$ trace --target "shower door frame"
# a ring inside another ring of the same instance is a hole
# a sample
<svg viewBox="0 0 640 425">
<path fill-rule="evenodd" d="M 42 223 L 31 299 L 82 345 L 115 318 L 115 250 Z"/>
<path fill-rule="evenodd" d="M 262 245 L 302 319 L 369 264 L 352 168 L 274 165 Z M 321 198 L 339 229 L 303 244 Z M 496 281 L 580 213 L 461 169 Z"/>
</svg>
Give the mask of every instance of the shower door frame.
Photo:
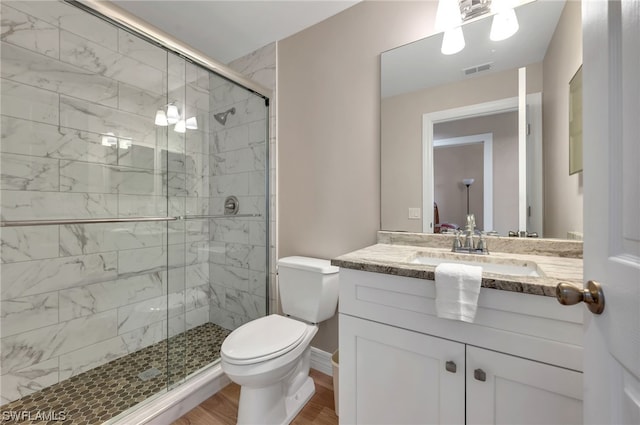
<svg viewBox="0 0 640 425">
<path fill-rule="evenodd" d="M 180 41 L 171 35 L 144 21 L 112 3 L 96 0 L 63 0 L 66 2 L 93 14 L 109 20 L 122 27 L 126 28 L 137 35 L 211 71 L 269 100 L 272 96 L 272 91 L 224 65 Z"/>
</svg>

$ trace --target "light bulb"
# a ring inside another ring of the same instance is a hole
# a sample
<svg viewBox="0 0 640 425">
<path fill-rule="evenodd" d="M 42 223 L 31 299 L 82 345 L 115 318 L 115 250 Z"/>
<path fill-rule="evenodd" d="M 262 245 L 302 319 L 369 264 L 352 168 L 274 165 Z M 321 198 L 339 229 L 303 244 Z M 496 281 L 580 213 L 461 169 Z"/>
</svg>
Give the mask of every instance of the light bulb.
<svg viewBox="0 0 640 425">
<path fill-rule="evenodd" d="M 199 129 L 198 128 L 197 121 L 196 117 L 191 117 L 186 119 L 186 129 L 195 130 Z"/>
<path fill-rule="evenodd" d="M 166 111 L 167 120 L 168 124 L 173 124 L 177 123 L 180 119 L 180 116 L 179 111 L 177 106 L 173 104 L 169 104 L 167 107 L 167 113 Z"/>
<path fill-rule="evenodd" d="M 175 124 L 174 130 L 175 132 L 180 133 L 185 133 L 186 131 L 186 125 L 185 120 L 181 119 Z"/>
<path fill-rule="evenodd" d="M 169 124 L 168 122 L 166 113 L 162 110 L 158 110 L 156 113 L 155 120 L 155 125 L 162 126 L 166 126 Z"/>
<path fill-rule="evenodd" d="M 493 41 L 502 41 L 514 35 L 519 30 L 519 24 L 514 9 L 510 8 L 501 11 L 494 15 L 490 32 L 490 39 Z"/>
<path fill-rule="evenodd" d="M 445 55 L 451 55 L 460 52 L 465 46 L 465 41 L 461 26 L 455 28 L 451 29 L 444 32 L 443 40 L 441 49 L 441 53 Z"/>
<path fill-rule="evenodd" d="M 438 6 L 436 14 L 435 29 L 438 31 L 443 31 L 445 32 L 461 24 L 461 16 L 459 6 L 457 0 L 439 0 Z"/>
</svg>

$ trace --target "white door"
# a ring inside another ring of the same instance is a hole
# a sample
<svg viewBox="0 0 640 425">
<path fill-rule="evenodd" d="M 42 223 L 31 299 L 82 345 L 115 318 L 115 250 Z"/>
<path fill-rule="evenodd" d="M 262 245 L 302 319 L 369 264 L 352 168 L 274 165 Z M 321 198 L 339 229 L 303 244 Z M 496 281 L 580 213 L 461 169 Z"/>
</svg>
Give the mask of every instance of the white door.
<svg viewBox="0 0 640 425">
<path fill-rule="evenodd" d="M 582 2 L 583 11 L 584 143 L 584 274 L 585 280 L 596 280 L 602 284 L 606 302 L 603 314 L 595 316 L 585 309 L 584 416 L 585 423 L 598 424 L 640 424 L 640 65 L 640 4 L 639 0 L 603 1 L 591 1 Z"/>
</svg>

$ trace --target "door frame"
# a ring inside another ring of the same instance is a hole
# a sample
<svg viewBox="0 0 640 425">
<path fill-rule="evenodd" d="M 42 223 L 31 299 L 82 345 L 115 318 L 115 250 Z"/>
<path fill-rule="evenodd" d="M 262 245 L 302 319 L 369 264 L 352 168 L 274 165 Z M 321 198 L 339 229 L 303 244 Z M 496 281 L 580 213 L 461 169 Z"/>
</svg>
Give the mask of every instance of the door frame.
<svg viewBox="0 0 640 425">
<path fill-rule="evenodd" d="M 474 117 L 478 117 L 496 114 L 505 112 L 518 111 L 519 99 L 517 96 L 509 98 L 440 111 L 423 114 L 422 127 L 422 137 L 423 157 L 422 190 L 423 205 L 422 230 L 423 233 L 434 233 L 434 213 L 433 208 L 434 196 L 433 151 L 434 125 L 439 123 Z"/>
<path fill-rule="evenodd" d="M 489 231 L 494 229 L 493 226 L 493 133 L 485 133 L 474 135 L 433 140 L 433 148 L 440 147 L 458 146 L 481 143 L 483 144 L 483 209 L 484 219 L 483 230 Z M 433 182 L 435 185 L 435 176 Z M 423 181 L 423 185 L 427 183 Z"/>
</svg>

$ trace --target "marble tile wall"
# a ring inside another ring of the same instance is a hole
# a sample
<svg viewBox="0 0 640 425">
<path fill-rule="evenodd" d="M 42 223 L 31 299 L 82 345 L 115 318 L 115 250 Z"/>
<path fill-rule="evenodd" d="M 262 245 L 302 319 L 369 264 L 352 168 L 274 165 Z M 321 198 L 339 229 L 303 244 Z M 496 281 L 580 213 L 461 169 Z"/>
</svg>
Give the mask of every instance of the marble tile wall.
<svg viewBox="0 0 640 425">
<path fill-rule="evenodd" d="M 211 77 L 210 82 L 210 108 L 213 114 L 235 108 L 236 113 L 228 116 L 224 126 L 212 118 L 210 122 L 211 140 L 210 166 L 212 183 L 210 187 L 210 211 L 214 214 L 223 214 L 225 197 L 232 195 L 239 199 L 239 214 L 261 214 L 260 218 L 211 219 L 209 223 L 210 249 L 210 289 L 212 296 L 210 315 L 211 322 L 228 329 L 234 329 L 238 326 L 266 314 L 267 255 L 266 226 L 265 219 L 268 208 L 266 194 L 268 117 L 264 99 L 219 77 Z"/>
<path fill-rule="evenodd" d="M 279 298 L 277 282 L 276 265 L 278 256 L 277 231 L 277 132 L 277 123 L 276 119 L 277 105 L 277 43 L 273 42 L 247 55 L 230 62 L 228 66 L 272 91 L 269 108 L 269 125 L 270 129 L 268 146 L 269 172 L 269 221 L 268 225 L 269 243 L 269 274 L 268 278 L 270 289 L 269 293 L 270 297 L 270 313 L 277 313 L 279 309 Z M 254 275 L 250 282 L 250 293 L 264 293 L 261 280 L 262 276 Z"/>
<path fill-rule="evenodd" d="M 151 216 L 209 214 L 213 171 L 246 173 L 255 186 L 257 176 L 250 176 L 256 158 L 260 160 L 260 147 L 247 144 L 243 152 L 225 152 L 226 163 L 211 167 L 209 116 L 210 98 L 209 73 L 71 5 L 55 1 L 3 1 L 0 6 L 2 17 L 0 81 L 1 85 L 0 204 L 2 220 Z M 219 236 L 224 228 L 204 220 L 163 223 L 103 224 L 2 228 L 0 235 L 0 364 L 1 372 L 0 405 L 18 398 L 210 320 L 212 301 L 219 301 L 209 282 L 210 261 L 217 249 L 224 258 L 226 248 L 211 242 L 210 231 Z M 182 133 L 154 125 L 155 111 L 174 101 L 187 117 L 196 116 L 199 128 Z M 238 269 L 254 261 L 255 253 L 234 236 L 221 236 L 230 241 L 229 259 Z M 259 223 L 247 227 L 253 243 L 260 245 Z M 257 209 L 256 195 L 247 188 L 245 206 Z M 105 134 L 113 133 L 116 145 L 105 144 Z M 230 300 L 244 297 L 230 292 Z M 241 161 L 248 160 L 252 166 L 244 166 Z"/>
</svg>

